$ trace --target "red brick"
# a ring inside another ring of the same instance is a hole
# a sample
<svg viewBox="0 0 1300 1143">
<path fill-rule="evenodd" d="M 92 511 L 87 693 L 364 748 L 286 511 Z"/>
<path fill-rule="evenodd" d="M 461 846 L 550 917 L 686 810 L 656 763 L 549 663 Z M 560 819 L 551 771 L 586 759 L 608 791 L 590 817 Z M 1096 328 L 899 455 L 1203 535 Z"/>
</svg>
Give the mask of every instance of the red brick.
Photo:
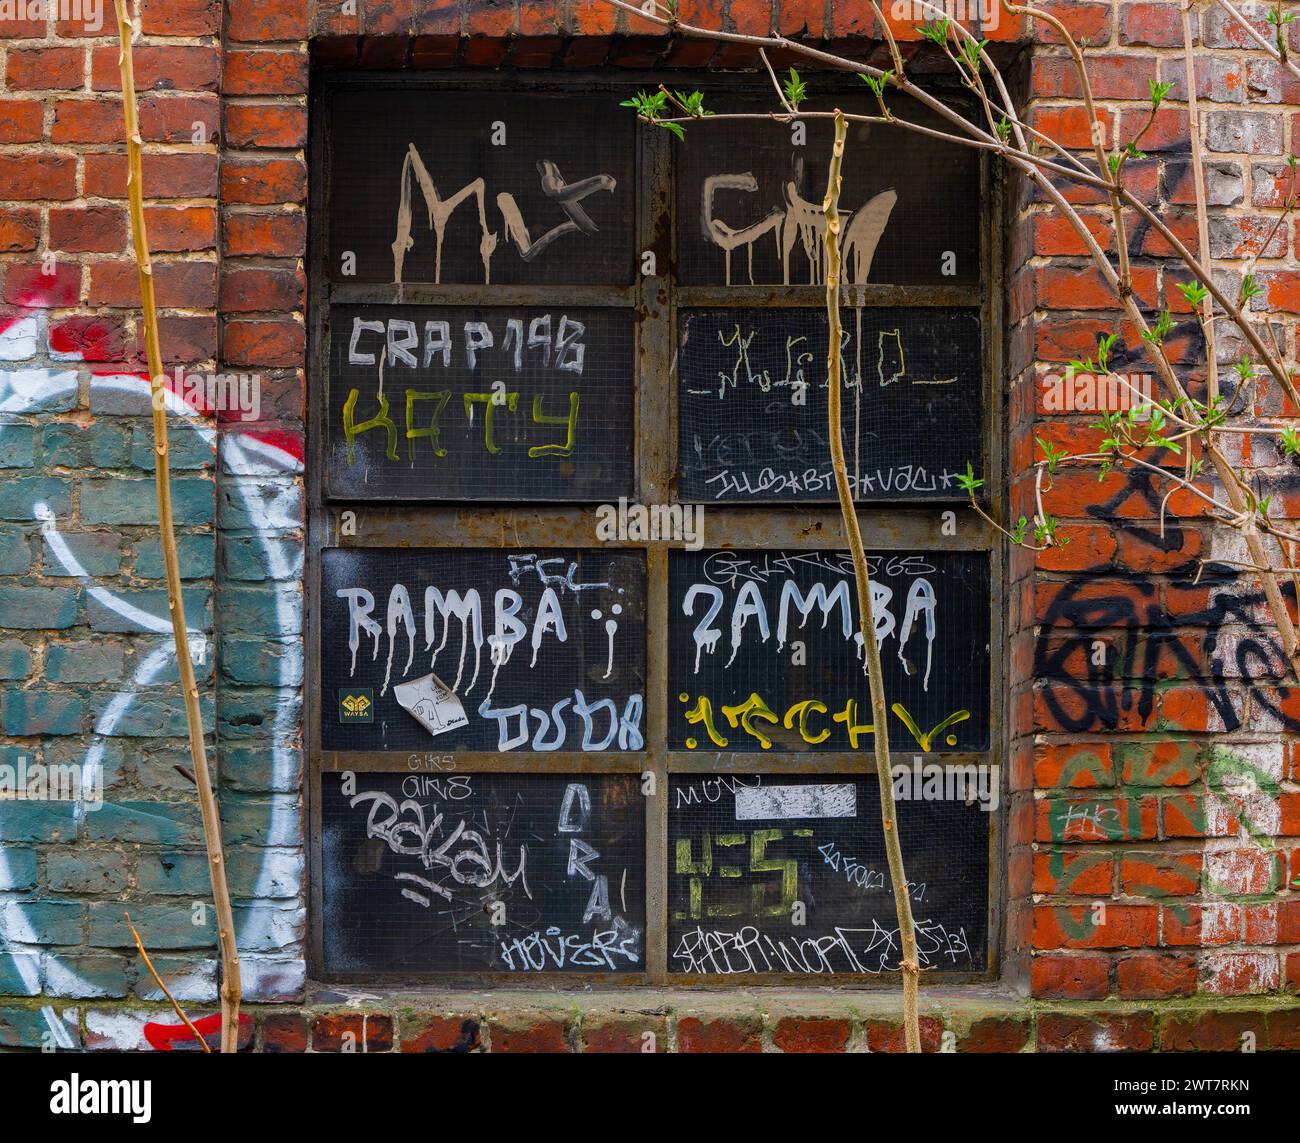
<svg viewBox="0 0 1300 1143">
<path fill-rule="evenodd" d="M 973 1021 L 968 1032 L 960 1037 L 957 1046 L 959 1052 L 988 1053 L 1014 1053 L 1022 1051 L 1030 1038 L 1030 1023 L 1028 1017 L 986 1017 Z"/>
<path fill-rule="evenodd" d="M 1056 214 L 1035 215 L 1031 224 L 1034 241 L 1034 254 L 1046 256 L 1086 256 L 1090 252 L 1069 220 Z M 1104 250 L 1111 250 L 1113 243 L 1113 234 L 1110 224 L 1100 217 L 1092 214 L 1081 214 L 1080 218 L 1086 229 Z"/>
<path fill-rule="evenodd" d="M 295 159 L 280 159 L 260 160 L 240 158 L 228 158 L 223 164 L 221 172 L 221 196 L 224 203 L 273 204 L 303 202 L 306 196 L 306 171 L 304 163 Z"/>
<path fill-rule="evenodd" d="M 191 315 L 161 314 L 159 320 L 159 334 L 164 360 L 169 363 L 191 364 L 215 359 L 217 351 L 217 330 L 216 317 L 209 315 Z M 141 337 L 141 350 L 143 353 L 143 341 Z"/>
<path fill-rule="evenodd" d="M 1052 797 L 1036 802 L 1036 840 L 1044 842 L 1071 843 L 1105 843 L 1151 839 L 1155 837 L 1158 806 L 1154 797 L 1145 797 L 1130 799 L 1089 799 Z"/>
<path fill-rule="evenodd" d="M 1093 136 L 1093 121 L 1088 117 L 1086 107 L 1073 103 L 1072 105 L 1039 105 L 1034 107 L 1028 120 L 1029 124 L 1065 148 L 1075 150 L 1090 150 L 1094 147 Z M 1104 109 L 1098 109 L 1098 121 L 1103 125 L 1103 141 L 1110 141 L 1113 137 L 1113 121 L 1110 113 Z"/>
<path fill-rule="evenodd" d="M 251 268 L 226 270 L 222 275 L 220 293 L 220 309 L 226 312 L 291 311 L 302 309 L 305 295 L 305 280 L 301 272 L 292 270 Z"/>
<path fill-rule="evenodd" d="M 0 253 L 12 253 L 36 250 L 40 236 L 40 216 L 38 211 L 29 209 L 21 209 L 10 206 L 0 214 Z"/>
<path fill-rule="evenodd" d="M 1266 1047 L 1265 1034 L 1265 1019 L 1263 1013 L 1219 1011 L 1204 1012 L 1183 1013 L 1175 1012 L 1162 1017 L 1160 1031 L 1161 1051 L 1242 1051 L 1243 1037 L 1248 1033 L 1254 1035 L 1258 1047 Z"/>
<path fill-rule="evenodd" d="M 1291 1006 L 1285 1009 L 1271 1011 L 1266 1015 L 1267 1045 L 1270 1051 L 1300 1051 L 1300 1007 Z"/>
<path fill-rule="evenodd" d="M 303 146 L 306 140 L 307 124 L 307 108 L 299 106 L 230 105 L 226 113 L 226 144 L 232 147 L 295 148 Z"/>
<path fill-rule="evenodd" d="M 217 190 L 217 156 L 214 152 L 146 153 L 142 157 L 144 194 L 147 199 L 213 197 Z M 125 161 L 122 153 L 91 153 L 84 156 L 84 187 L 87 196 L 123 199 L 127 198 Z"/>
<path fill-rule="evenodd" d="M 530 0 L 519 5 L 517 33 L 521 37 L 557 37 L 562 30 L 562 19 L 561 4 L 556 0 Z M 684 19 L 688 7 L 684 4 L 679 11 Z"/>
<path fill-rule="evenodd" d="M 321 1015 L 313 1021 L 311 1031 L 311 1045 L 313 1051 L 324 1052 L 386 1052 L 391 1050 L 393 1041 L 391 1017 L 381 1014 L 346 1013 Z"/>
<path fill-rule="evenodd" d="M 305 353 L 305 329 L 301 323 L 290 321 L 259 321 L 239 320 L 226 323 L 223 344 L 223 357 L 227 364 L 269 367 L 289 367 L 302 365 Z"/>
<path fill-rule="evenodd" d="M 1147 1052 L 1153 1050 L 1155 1037 L 1154 1018 L 1152 1012 L 1078 1014 L 1061 1012 L 1044 1012 L 1038 1017 L 1036 1049 L 1041 1052 Z"/>
<path fill-rule="evenodd" d="M 1101 271 L 1093 264 L 1082 267 L 1062 264 L 1051 264 L 1035 268 L 1036 303 L 1039 307 L 1058 310 L 1087 309 L 1118 310 L 1120 306 L 1116 292 L 1102 276 Z M 1140 303 L 1147 308 L 1154 308 L 1158 295 L 1158 285 L 1155 268 L 1147 266 L 1133 266 L 1131 274 L 1133 289 Z"/>
<path fill-rule="evenodd" d="M 50 134 L 51 141 L 55 143 L 119 143 L 125 140 L 122 104 L 120 99 L 97 96 L 83 99 L 60 99 L 54 105 L 54 119 Z"/>
<path fill-rule="evenodd" d="M 1300 897 L 1278 901 L 1277 924 L 1277 943 L 1285 945 L 1300 944 Z"/>
<path fill-rule="evenodd" d="M 1138 44 L 1159 47 L 1182 47 L 1184 43 L 1179 3 L 1173 2 L 1141 2 L 1137 0 L 1127 0 L 1120 7 L 1120 42 L 1124 44 Z M 1192 22 L 1192 36 L 1195 44 L 1197 23 L 1194 14 Z"/>
<path fill-rule="evenodd" d="M 1034 943 L 1036 948 L 1048 950 L 1078 948 L 1103 949 L 1154 946 L 1158 938 L 1159 908 L 1154 905 L 1134 905 L 1100 902 L 1095 914 L 1099 920 L 1093 921 L 1094 911 L 1093 906 L 1071 906 L 1039 905 L 1034 908 Z"/>
<path fill-rule="evenodd" d="M 46 17 L 43 15 L 38 18 L 30 19 L 7 19 L 0 22 L 0 40 L 7 39 L 21 39 L 43 38 L 47 32 Z M 24 14 L 32 9 L 24 9 Z"/>
<path fill-rule="evenodd" d="M 464 1053 L 482 1050 L 479 1022 L 475 1018 L 458 1016 L 419 1016 L 404 1017 L 401 1023 L 401 1053 Z"/>
<path fill-rule="evenodd" d="M 411 23 L 412 35 L 419 37 L 459 37 L 461 29 L 461 15 L 457 0 L 425 0 L 416 5 Z M 550 4 L 543 4 L 539 6 L 545 11 Z"/>
<path fill-rule="evenodd" d="M 663 1052 L 668 1051 L 668 1029 L 664 1017 L 598 1015 L 585 1018 L 582 1025 L 582 1051 L 587 1053 L 624 1054 Z"/>
<path fill-rule="evenodd" d="M 845 1051 L 852 1027 L 847 1019 L 783 1017 L 777 1023 L 773 1033 L 773 1043 L 784 1052 L 799 1053 L 840 1053 Z"/>
<path fill-rule="evenodd" d="M 1062 23 L 1076 42 L 1096 48 L 1111 41 L 1111 5 L 1105 0 L 1046 0 L 1033 6 L 1050 13 Z M 1044 21 L 1035 21 L 1034 36 L 1043 44 L 1059 44 L 1064 42 L 1055 28 Z"/>
<path fill-rule="evenodd" d="M 308 6 L 299 0 L 229 0 L 227 7 L 226 35 L 233 41 L 262 43 L 280 40 L 304 40 L 308 34 Z"/>
<path fill-rule="evenodd" d="M 226 96 L 251 95 L 304 94 L 307 88 L 308 58 L 304 51 L 233 50 L 226 53 L 223 89 Z"/>
<path fill-rule="evenodd" d="M 213 308 L 216 303 L 216 265 L 214 261 L 187 260 L 180 262 L 153 262 L 153 274 L 157 301 L 160 306 L 190 309 Z M 139 304 L 138 273 L 134 261 L 98 261 L 89 266 L 88 302 L 92 305 L 136 308 Z"/>
<path fill-rule="evenodd" d="M 1274 991 L 1280 983 L 1278 955 L 1272 950 L 1259 950 L 1250 952 L 1223 951 L 1203 955 L 1199 962 L 1202 991 L 1220 995 L 1260 994 Z"/>
<path fill-rule="evenodd" d="M 1119 770 L 1119 780 L 1126 785 L 1139 785 L 1155 787 L 1186 786 L 1199 779 L 1202 773 L 1201 744 L 1194 740 L 1169 740 L 1150 742 L 1133 742 L 1118 744 L 1115 752 Z"/>
<path fill-rule="evenodd" d="M 1033 892 L 1050 895 L 1070 894 L 1094 897 L 1110 895 L 1113 883 L 1114 861 L 1108 853 L 1066 853 L 1055 851 L 1035 853 L 1034 858 Z"/>
<path fill-rule="evenodd" d="M 1126 998 L 1153 999 L 1195 994 L 1197 983 L 1197 967 L 1194 955 L 1168 955 L 1141 955 L 1121 958 L 1118 962 L 1116 972 L 1119 995 Z"/>
<path fill-rule="evenodd" d="M 1086 742 L 1082 743 L 1041 743 L 1035 745 L 1034 780 L 1037 787 L 1058 787 L 1081 788 L 1105 787 L 1114 786 L 1114 767 L 1110 745 L 1104 742 Z"/>
<path fill-rule="evenodd" d="M 302 1015 L 294 1013 L 271 1014 L 264 1019 L 263 1026 L 262 1052 L 270 1054 L 305 1052 L 307 1047 L 307 1023 Z"/>
<path fill-rule="evenodd" d="M 146 142 L 189 143 L 212 143 L 217 139 L 219 127 L 219 104 L 216 96 L 172 96 L 152 94 L 141 98 L 139 116 L 141 133 Z"/>
<path fill-rule="evenodd" d="M 81 266 L 59 258 L 51 275 L 44 274 L 44 263 L 29 264 L 9 263 L 5 268 L 3 301 L 13 305 L 41 308 L 60 308 L 75 305 L 79 299 L 81 276 Z"/>
<path fill-rule="evenodd" d="M 160 45 L 138 44 L 133 48 L 134 80 L 137 93 L 149 91 L 216 91 L 220 77 L 220 49 L 215 46 L 174 44 Z M 93 90 L 121 92 L 121 78 L 117 45 L 105 45 L 93 48 L 92 57 L 91 85 Z"/>
<path fill-rule="evenodd" d="M 901 1021 L 885 1020 L 864 1020 L 863 1026 L 869 1052 L 904 1053 L 906 1045 L 905 1035 Z M 943 1021 L 935 1017 L 921 1016 L 918 1021 L 921 1047 L 922 1052 L 937 1052 L 942 1044 Z"/>
<path fill-rule="evenodd" d="M 1031 962 L 1031 992 L 1035 997 L 1049 999 L 1074 999 L 1079 1000 L 1104 998 L 1109 993 L 1109 963 L 1106 958 L 1097 956 L 1035 956 Z"/>
<path fill-rule="evenodd" d="M 144 211 L 150 250 L 163 252 L 204 250 L 214 248 L 216 243 L 216 208 L 205 206 L 147 206 Z"/>
<path fill-rule="evenodd" d="M 83 87 L 85 54 L 81 46 L 71 47 L 10 48 L 8 53 L 5 76 L 9 90 L 73 90 Z"/>
<path fill-rule="evenodd" d="M 71 354 L 81 360 L 93 363 L 121 362 L 128 358 L 126 329 L 123 319 L 118 317 L 103 317 L 78 314 L 50 322 L 49 341 L 51 351 L 60 354 Z"/>
<path fill-rule="evenodd" d="M 128 233 L 126 211 L 120 208 L 110 207 L 90 207 L 86 208 L 51 208 L 49 212 L 49 245 L 51 250 L 81 252 L 108 252 L 121 251 L 126 244 Z"/>
<path fill-rule="evenodd" d="M 680 1018 L 677 1027 L 678 1049 L 684 1053 L 753 1053 L 761 1051 L 761 1025 L 756 1017 L 721 1017 L 710 1020 L 692 1016 Z"/>
<path fill-rule="evenodd" d="M 37 99 L 0 99 L 0 143 L 17 143 L 39 141 L 43 138 L 43 125 L 44 105 Z"/>
<path fill-rule="evenodd" d="M 1155 57 L 1130 53 L 1111 55 L 1088 53 L 1086 58 L 1088 74 L 1095 94 L 1109 100 L 1149 100 L 1149 81 L 1157 78 Z M 1036 54 L 1033 63 L 1032 89 L 1037 97 L 1046 99 L 1061 98 L 1082 99 L 1082 90 L 1077 68 L 1068 56 L 1049 56 Z"/>
<path fill-rule="evenodd" d="M 42 153 L 34 155 L 7 155 L 0 165 L 0 200 L 73 199 L 76 195 L 76 161 L 70 154 Z"/>
<path fill-rule="evenodd" d="M 306 229 L 305 215 L 300 212 L 281 212 L 273 214 L 229 213 L 223 218 L 223 250 L 228 257 L 245 256 L 289 257 L 301 255 L 305 251 Z"/>
<path fill-rule="evenodd" d="M 570 1052 L 566 1025 L 563 1020 L 547 1017 L 522 1014 L 489 1018 L 491 1052 L 496 1053 L 540 1053 L 553 1054 Z"/>
<path fill-rule="evenodd" d="M 569 30 L 576 38 L 602 37 L 614 32 L 618 24 L 619 10 L 604 0 L 572 0 L 569 19 Z M 638 32 L 654 30 L 657 25 L 630 15 L 628 22 L 631 30 Z"/>
<path fill-rule="evenodd" d="M 1202 860 L 1200 853 L 1178 854 L 1147 853 L 1143 854 L 1124 854 L 1121 867 L 1121 882 L 1125 895 L 1145 897 L 1184 896 L 1196 894 L 1200 888 Z"/>
<path fill-rule="evenodd" d="M 202 36 L 215 34 L 219 28 L 221 5 L 219 0 L 141 0 L 141 29 L 147 35 L 184 36 Z"/>
</svg>

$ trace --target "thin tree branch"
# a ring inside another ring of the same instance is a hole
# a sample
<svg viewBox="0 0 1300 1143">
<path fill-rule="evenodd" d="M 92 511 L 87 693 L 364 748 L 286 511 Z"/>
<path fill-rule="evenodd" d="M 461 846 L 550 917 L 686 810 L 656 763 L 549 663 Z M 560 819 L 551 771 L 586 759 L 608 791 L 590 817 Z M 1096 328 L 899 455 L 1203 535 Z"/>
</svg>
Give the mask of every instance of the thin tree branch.
<svg viewBox="0 0 1300 1143">
<path fill-rule="evenodd" d="M 835 117 L 835 133 L 823 211 L 826 222 L 824 241 L 826 256 L 826 307 L 830 325 L 828 344 L 828 432 L 832 465 L 846 537 L 854 565 L 862 636 L 873 714 L 873 735 L 884 839 L 902 945 L 901 971 L 903 987 L 905 1044 L 907 1053 L 920 1053 L 918 1002 L 919 967 L 916 934 L 903 855 L 897 825 L 888 735 L 888 714 L 874 614 L 870 573 L 848 476 L 843 442 L 840 292 L 839 281 L 841 267 L 839 197 L 848 120 L 837 111 Z"/>
<path fill-rule="evenodd" d="M 142 177 L 142 150 L 132 57 L 132 27 L 124 0 L 115 0 L 120 44 L 119 56 L 128 162 L 127 183 L 132 233 L 140 286 L 153 418 L 156 491 L 170 614 L 213 893 L 223 977 L 220 991 L 222 1012 L 221 1051 L 229 1054 L 237 1049 L 238 1017 L 241 995 L 239 960 L 222 846 L 220 814 L 210 778 L 199 695 L 190 655 L 173 518 L 166 411 L 166 393 L 160 348 L 154 284 L 144 215 Z"/>
<path fill-rule="evenodd" d="M 124 917 L 134 939 L 137 948 L 147 969 L 182 1021 L 194 1036 L 206 1054 L 211 1054 L 211 1049 L 206 1040 L 198 1031 L 178 1003 L 157 972 L 145 949 L 140 937 L 131 920 L 129 914 L 124 912 Z"/>
</svg>

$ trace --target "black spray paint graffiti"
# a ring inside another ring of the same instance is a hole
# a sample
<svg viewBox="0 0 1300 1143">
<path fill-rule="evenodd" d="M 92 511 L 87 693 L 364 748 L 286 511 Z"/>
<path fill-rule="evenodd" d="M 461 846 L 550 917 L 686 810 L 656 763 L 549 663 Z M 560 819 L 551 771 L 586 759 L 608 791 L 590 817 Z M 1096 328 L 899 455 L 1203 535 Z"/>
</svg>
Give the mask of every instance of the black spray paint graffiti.
<svg viewBox="0 0 1300 1143">
<path fill-rule="evenodd" d="M 1225 729 L 1232 732 L 1242 724 L 1228 682 L 1239 677 L 1247 687 L 1277 674 L 1279 657 L 1276 641 L 1258 628 L 1221 645 L 1220 628 L 1253 623 L 1264 598 L 1262 592 L 1235 592 L 1225 583 L 1206 608 L 1177 615 L 1180 624 L 1205 630 L 1197 648 L 1167 629 L 1167 615 L 1159 600 L 1157 583 L 1152 579 L 1124 580 L 1113 594 L 1097 594 L 1092 588 L 1109 574 L 1105 569 L 1074 578 L 1057 593 L 1044 617 L 1035 656 L 1034 677 L 1050 680 L 1042 696 L 1055 721 L 1066 731 L 1077 732 L 1118 728 L 1122 714 L 1135 713 L 1144 722 L 1152 716 L 1160 689 L 1179 679 L 1199 680 Z M 1289 730 L 1300 729 L 1300 721 L 1285 714 L 1267 687 L 1256 687 L 1253 699 Z M 1093 649 L 1099 629 L 1120 629 L 1123 635 L 1106 664 L 1096 664 Z M 1078 629 L 1060 641 L 1060 628 L 1070 626 Z M 1278 690 L 1283 699 L 1289 692 L 1284 686 Z"/>
</svg>

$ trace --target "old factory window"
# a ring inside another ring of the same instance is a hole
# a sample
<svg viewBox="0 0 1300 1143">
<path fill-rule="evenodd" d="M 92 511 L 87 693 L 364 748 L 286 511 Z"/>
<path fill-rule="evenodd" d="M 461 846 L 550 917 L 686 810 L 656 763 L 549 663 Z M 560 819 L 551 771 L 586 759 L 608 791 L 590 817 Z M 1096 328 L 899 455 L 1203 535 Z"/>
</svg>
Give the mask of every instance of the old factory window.
<svg viewBox="0 0 1300 1143">
<path fill-rule="evenodd" d="M 885 861 L 853 573 L 842 543 L 825 428 L 827 363 L 821 232 L 830 127 L 740 117 L 692 127 L 684 140 L 636 122 L 615 83 L 347 76 L 324 82 L 315 103 L 309 720 L 314 968 L 324 979 L 439 978 L 688 983 L 896 980 L 900 952 Z M 853 125 L 845 171 L 844 439 L 870 553 L 901 820 L 924 969 L 957 980 L 987 977 L 997 961 L 997 766 L 1001 736 L 1002 557 L 952 477 L 971 463 L 997 497 L 996 360 L 987 172 L 974 154 L 881 125 Z M 714 79 L 705 96 L 716 112 L 768 110 L 762 94 Z M 965 798 L 935 794 L 957 767 L 974 776 Z"/>
</svg>

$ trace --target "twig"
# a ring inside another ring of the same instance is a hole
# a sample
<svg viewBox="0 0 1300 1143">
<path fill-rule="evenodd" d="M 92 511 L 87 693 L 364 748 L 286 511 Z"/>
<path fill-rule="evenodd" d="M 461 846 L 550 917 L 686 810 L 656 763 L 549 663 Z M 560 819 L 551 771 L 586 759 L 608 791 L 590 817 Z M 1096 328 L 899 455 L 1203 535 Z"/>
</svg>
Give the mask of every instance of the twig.
<svg viewBox="0 0 1300 1143">
<path fill-rule="evenodd" d="M 1229 0 L 1215 0 L 1218 5 L 1227 12 L 1256 43 L 1260 47 L 1276 61 L 1289 70 L 1296 78 L 1300 79 L 1300 68 L 1290 58 L 1284 58 L 1275 45 L 1270 43 Z"/>
<path fill-rule="evenodd" d="M 136 946 L 148 970 L 156 983 L 171 1004 L 176 1013 L 198 1041 L 205 1053 L 210 1054 L 211 1049 L 206 1040 L 198 1031 L 178 1003 L 157 972 L 146 951 L 139 935 L 131 921 L 129 914 L 124 912 L 125 919 L 135 941 Z"/>
<path fill-rule="evenodd" d="M 920 1053 L 918 1002 L 919 965 L 916 936 L 903 855 L 897 827 L 887 723 L 888 713 L 874 619 L 870 573 L 848 477 L 844 450 L 841 405 L 842 370 L 840 350 L 841 334 L 839 277 L 841 267 L 839 202 L 842 165 L 847 129 L 846 117 L 835 112 L 835 133 L 823 211 L 826 222 L 824 241 L 826 256 L 826 306 L 830 325 L 828 345 L 828 430 L 832 467 L 849 548 L 854 565 L 861 626 L 873 715 L 873 735 L 884 839 L 899 926 L 903 955 L 901 965 L 903 989 L 905 1046 L 908 1053 Z"/>
<path fill-rule="evenodd" d="M 219 811 L 210 778 L 198 690 L 190 656 L 172 508 L 164 378 L 160 348 L 154 284 L 144 217 L 142 175 L 142 152 L 132 55 L 132 27 L 124 0 L 115 0 L 120 42 L 119 56 L 128 161 L 128 192 L 132 233 L 141 294 L 153 418 L 156 490 L 170 614 L 212 886 L 223 974 L 220 992 L 222 1013 L 221 1052 L 233 1054 L 237 1046 L 241 984 L 232 908 L 224 862 Z"/>
</svg>

